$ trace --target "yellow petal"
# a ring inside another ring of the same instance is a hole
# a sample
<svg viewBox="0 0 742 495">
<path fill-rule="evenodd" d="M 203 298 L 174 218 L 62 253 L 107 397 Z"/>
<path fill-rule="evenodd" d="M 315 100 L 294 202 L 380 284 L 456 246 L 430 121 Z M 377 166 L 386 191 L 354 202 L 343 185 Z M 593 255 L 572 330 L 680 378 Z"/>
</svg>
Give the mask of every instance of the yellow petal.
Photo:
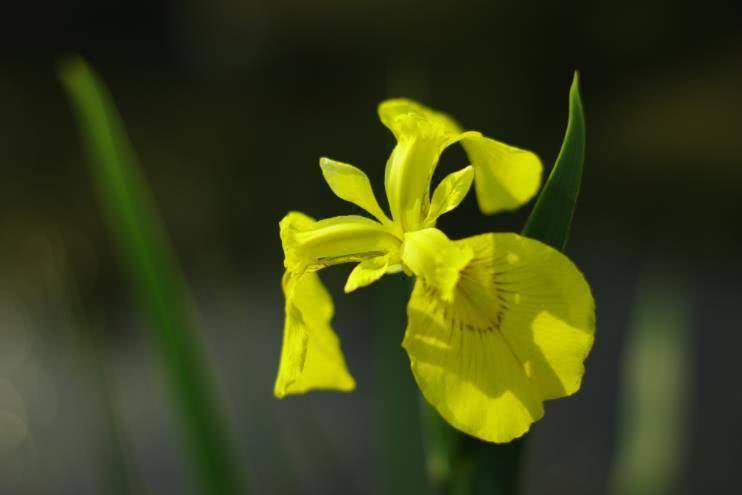
<svg viewBox="0 0 742 495">
<path fill-rule="evenodd" d="M 369 180 L 365 173 L 359 169 L 351 165 L 325 158 L 320 158 L 320 165 L 324 177 L 333 192 L 340 198 L 350 202 L 362 208 L 379 220 L 381 223 L 388 224 L 390 221 L 379 205 L 376 199 Z"/>
<path fill-rule="evenodd" d="M 451 301 L 453 297 L 453 291 L 459 280 L 461 270 L 472 260 L 473 252 L 469 247 L 450 241 L 440 229 L 428 228 L 406 233 L 401 256 L 402 261 L 409 270 L 439 292 L 441 298 L 447 301 Z"/>
<path fill-rule="evenodd" d="M 523 362 L 532 381 L 537 384 L 545 400 L 568 396 L 579 390 L 584 370 L 584 362 L 593 345 L 595 328 L 595 307 L 590 287 L 577 267 L 562 253 L 540 242 L 513 234 L 495 234 L 491 242 L 481 238 L 478 242 L 494 245 L 495 259 L 493 266 L 497 287 L 506 307 L 500 330 Z"/>
<path fill-rule="evenodd" d="M 381 278 L 387 272 L 390 262 L 390 255 L 387 255 L 365 260 L 357 265 L 350 274 L 344 288 L 345 293 L 349 293 L 359 288 L 367 286 Z"/>
<path fill-rule="evenodd" d="M 500 335 L 462 328 L 446 318 L 441 307 L 432 303 L 428 289 L 423 281 L 417 281 L 408 306 L 408 323 L 403 345 L 410 358 L 413 375 L 425 398 L 452 426 L 466 433 L 486 441 L 504 443 L 522 435 L 528 430 L 531 424 L 543 415 L 542 402 L 534 385 L 530 382 L 505 341 Z"/>
<path fill-rule="evenodd" d="M 488 214 L 517 209 L 531 199 L 537 192 L 541 184 L 542 166 L 540 159 L 532 152 L 516 148 L 483 136 L 472 136 L 463 137 L 461 142 L 475 170 L 475 186 L 479 205 L 482 212 Z"/>
<path fill-rule="evenodd" d="M 467 136 L 475 136 L 479 133 L 462 133 L 457 124 L 449 117 L 444 114 L 436 112 L 413 101 L 404 99 L 396 99 L 383 102 L 379 107 L 379 115 L 384 125 L 390 129 L 397 139 L 397 143 L 387 163 L 385 173 L 385 187 L 389 204 L 393 219 L 406 231 L 416 230 L 421 227 L 427 215 L 430 202 L 430 183 L 436 166 L 443 150 L 448 146 Z"/>
<path fill-rule="evenodd" d="M 512 234 L 486 234 L 456 242 L 473 250 L 474 257 L 461 272 L 451 303 L 445 300 L 437 289 L 419 278 L 408 306 L 408 325 L 403 344 L 411 360 L 412 370 L 424 396 L 451 425 L 486 441 L 506 442 L 524 434 L 532 423 L 542 417 L 542 401 L 572 394 L 579 388 L 584 371 L 583 363 L 592 345 L 594 330 L 594 305 L 589 287 L 580 272 L 564 255 L 542 243 Z"/>
<path fill-rule="evenodd" d="M 285 258 L 284 263 L 287 270 L 296 273 L 300 273 L 306 270 L 317 270 L 332 265 L 345 262 L 360 261 L 398 251 L 401 242 L 390 230 L 374 220 L 359 216 L 342 216 L 316 221 L 306 215 L 296 212 L 290 212 L 280 223 L 280 232 Z"/>
<path fill-rule="evenodd" d="M 330 325 L 334 310 L 331 298 L 315 272 L 298 275 L 287 272 L 284 277 L 283 286 L 286 299 L 286 309 L 283 344 L 278 373 L 274 388 L 274 396 L 281 398 L 289 394 L 303 393 L 313 389 L 330 389 L 344 391 L 349 391 L 355 389 L 355 381 L 348 371 L 337 337 Z"/>
<path fill-rule="evenodd" d="M 465 197 L 471 187 L 473 181 L 474 175 L 473 167 L 469 166 L 459 171 L 454 172 L 445 177 L 437 187 L 434 192 L 425 222 L 425 226 L 433 227 L 439 216 L 457 207 Z"/>
<path fill-rule="evenodd" d="M 399 98 L 386 100 L 379 105 L 378 112 L 381 121 L 395 136 L 399 140 L 415 137 L 435 137 L 446 136 L 450 137 L 460 134 L 461 130 L 456 122 L 446 114 L 435 111 L 410 99 Z"/>
</svg>

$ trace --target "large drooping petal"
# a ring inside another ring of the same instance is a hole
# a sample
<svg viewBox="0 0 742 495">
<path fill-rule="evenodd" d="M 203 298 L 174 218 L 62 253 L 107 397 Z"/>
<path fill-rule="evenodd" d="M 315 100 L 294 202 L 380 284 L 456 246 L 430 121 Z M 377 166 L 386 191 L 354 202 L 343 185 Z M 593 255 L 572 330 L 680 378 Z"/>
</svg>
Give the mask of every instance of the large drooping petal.
<svg viewBox="0 0 742 495">
<path fill-rule="evenodd" d="M 397 143 L 387 163 L 385 173 L 385 187 L 392 215 L 405 231 L 415 230 L 423 224 L 430 204 L 430 184 L 433 174 L 443 149 L 468 135 L 475 136 L 479 133 L 462 133 L 457 124 L 448 116 L 431 110 L 410 100 L 402 99 L 384 101 L 379 107 L 379 116 L 385 126 L 389 128 L 397 139 Z"/>
<path fill-rule="evenodd" d="M 584 370 L 583 363 L 592 345 L 595 326 L 593 300 L 589 287 L 578 269 L 561 253 L 539 242 L 513 234 L 487 234 L 454 242 L 473 250 L 473 259 L 461 270 L 451 303 L 445 300 L 438 289 L 419 278 L 408 305 L 408 325 L 403 344 L 410 358 L 414 376 L 423 394 L 447 421 L 464 432 L 488 441 L 507 442 L 524 434 L 543 414 L 542 401 L 572 394 L 579 389 Z"/>
<path fill-rule="evenodd" d="M 401 242 L 389 229 L 378 222 L 361 216 L 341 216 L 317 221 L 301 213 L 291 212 L 280 221 L 280 232 L 285 258 L 284 263 L 287 270 L 296 273 L 300 273 L 306 270 L 315 271 L 328 266 L 341 263 L 359 261 L 398 252 Z"/>
<path fill-rule="evenodd" d="M 369 180 L 363 171 L 351 165 L 326 158 L 320 158 L 320 165 L 324 177 L 331 189 L 337 196 L 362 208 L 372 215 L 383 224 L 388 224 L 391 222 L 379 205 L 375 196 Z"/>
<path fill-rule="evenodd" d="M 314 389 L 330 389 L 348 391 L 355 389 L 355 381 L 348 371 L 339 343 L 339 339 L 329 324 L 335 312 L 331 298 L 319 279 L 317 273 L 311 272 L 299 275 L 287 271 L 282 282 L 285 298 L 285 318 L 283 344 L 278 373 L 274 388 L 274 395 L 279 398 L 289 394 L 302 393 Z"/>
<path fill-rule="evenodd" d="M 475 170 L 475 186 L 479 205 L 482 212 L 488 214 L 517 209 L 529 201 L 536 193 L 540 186 L 543 167 L 539 158 L 532 152 L 516 148 L 484 136 L 469 135 L 463 138 L 461 142 Z"/>
</svg>

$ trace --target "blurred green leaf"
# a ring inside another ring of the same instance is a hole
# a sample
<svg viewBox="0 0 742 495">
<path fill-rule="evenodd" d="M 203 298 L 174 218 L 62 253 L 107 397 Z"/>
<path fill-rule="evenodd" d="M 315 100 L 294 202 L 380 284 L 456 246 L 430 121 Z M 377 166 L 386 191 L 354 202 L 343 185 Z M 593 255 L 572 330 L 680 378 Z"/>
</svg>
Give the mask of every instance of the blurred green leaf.
<svg viewBox="0 0 742 495">
<path fill-rule="evenodd" d="M 175 408 L 182 419 L 193 466 L 198 472 L 204 492 L 216 495 L 242 493 L 242 476 L 226 428 L 225 420 L 217 400 L 217 395 L 195 324 L 187 289 L 157 214 L 151 197 L 115 107 L 102 82 L 81 58 L 66 61 L 61 67 L 61 79 L 74 108 L 82 133 L 83 141 L 89 156 L 90 167 L 100 206 L 104 213 L 139 305 L 148 319 L 147 329 L 160 354 L 172 394 Z"/>
<path fill-rule="evenodd" d="M 425 427 L 426 456 L 429 476 L 439 492 L 454 494 L 486 493 L 490 494 L 513 495 L 520 493 L 520 481 L 524 448 L 527 442 L 527 436 L 505 444 L 489 444 L 455 430 L 446 423 L 433 408 L 426 404 L 423 408 L 423 423 Z M 585 123 L 579 91 L 579 78 L 576 72 L 570 90 L 568 123 L 562 146 L 552 171 L 542 190 L 523 231 L 523 235 L 539 240 L 561 251 L 566 245 L 581 183 L 585 148 Z"/>
<path fill-rule="evenodd" d="M 98 326 L 94 327 L 80 314 L 77 321 L 71 322 L 77 332 L 74 342 L 77 353 L 76 360 L 90 387 L 91 406 L 97 408 L 102 423 L 99 434 L 96 436 L 99 462 L 102 469 L 105 482 L 102 490 L 113 495 L 144 495 L 146 492 L 142 486 L 133 461 L 133 452 L 126 437 L 120 412 L 116 407 L 115 391 L 108 351 L 103 341 L 103 336 Z"/>
<path fill-rule="evenodd" d="M 689 381 L 692 376 L 689 345 L 693 307 L 692 289 L 685 280 L 676 277 L 681 270 L 668 270 L 668 273 L 644 275 L 641 279 L 634 307 L 635 314 L 627 335 L 623 359 L 623 382 L 621 386 L 618 446 L 611 486 L 613 495 L 659 495 L 675 493 L 682 488 L 679 478 L 688 449 L 687 410 L 691 401 Z"/>
</svg>

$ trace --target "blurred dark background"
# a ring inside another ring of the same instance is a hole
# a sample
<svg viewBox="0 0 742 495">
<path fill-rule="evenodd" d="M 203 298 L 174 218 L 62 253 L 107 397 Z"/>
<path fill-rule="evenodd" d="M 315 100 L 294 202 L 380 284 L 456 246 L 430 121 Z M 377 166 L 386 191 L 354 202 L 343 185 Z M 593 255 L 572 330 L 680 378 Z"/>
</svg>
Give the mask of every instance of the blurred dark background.
<svg viewBox="0 0 742 495">
<path fill-rule="evenodd" d="M 580 394 L 551 404 L 531 435 L 525 474 L 527 493 L 594 494 L 608 492 L 617 451 L 624 342 L 648 272 L 666 274 L 665 290 L 672 294 L 677 281 L 691 290 L 689 372 L 681 387 L 687 425 L 677 455 L 683 458 L 675 493 L 729 493 L 739 481 L 737 462 L 742 453 L 739 297 L 742 167 L 742 6 L 722 1 L 502 2 L 296 1 L 188 0 L 184 1 L 6 2 L 0 16 L 0 485 L 0 493 L 101 493 L 100 421 L 89 367 L 79 353 L 79 328 L 94 328 L 103 337 L 111 365 L 109 382 L 142 484 L 153 493 L 194 493 L 158 364 L 143 333 L 96 203 L 72 113 L 56 76 L 58 61 L 67 54 L 83 54 L 105 79 L 120 109 L 188 279 L 247 473 L 257 493 L 380 493 L 384 482 L 374 418 L 379 386 L 371 341 L 378 326 L 378 302 L 387 281 L 349 296 L 342 296 L 343 268 L 325 277 L 336 297 L 336 324 L 359 388 L 351 395 L 321 393 L 275 402 L 271 393 L 280 347 L 283 313 L 280 285 L 282 262 L 277 221 L 292 208 L 320 217 L 355 211 L 332 195 L 322 180 L 317 159 L 325 155 L 364 168 L 382 199 L 383 168 L 394 141 L 376 118 L 376 105 L 387 96 L 408 96 L 448 112 L 469 128 L 537 152 L 549 169 L 559 149 L 567 117 L 567 95 L 573 69 L 580 69 L 588 127 L 588 147 L 582 191 L 568 252 L 592 283 L 598 307 L 598 334 Z M 516 214 L 482 217 L 471 194 L 462 207 L 442 219 L 442 227 L 454 238 L 490 230 L 518 230 L 531 205 Z M 460 150 L 449 150 L 439 170 L 441 175 L 465 164 Z"/>
</svg>

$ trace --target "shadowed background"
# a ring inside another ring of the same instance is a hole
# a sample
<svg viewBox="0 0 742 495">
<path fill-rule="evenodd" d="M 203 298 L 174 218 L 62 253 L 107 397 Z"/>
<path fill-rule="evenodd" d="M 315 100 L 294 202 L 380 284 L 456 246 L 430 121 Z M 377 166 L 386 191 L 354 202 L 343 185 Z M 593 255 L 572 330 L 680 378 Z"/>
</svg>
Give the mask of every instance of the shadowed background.
<svg viewBox="0 0 742 495">
<path fill-rule="evenodd" d="M 267 2 L 191 0 L 183 3 L 64 1 L 13 6 L 0 17 L 0 469 L 0 493 L 99 493 L 106 466 L 94 378 L 80 352 L 79 327 L 93 328 L 105 344 L 111 374 L 102 378 L 121 414 L 121 423 L 139 481 L 152 493 L 193 493 L 155 358 L 142 337 L 141 320 L 129 296 L 96 203 L 70 108 L 57 80 L 56 65 L 62 55 L 80 52 L 101 73 L 115 98 L 186 273 L 203 333 L 255 493 L 376 493 L 384 486 L 383 449 L 378 431 L 379 388 L 394 386 L 373 352 L 372 335 L 390 320 L 379 315 L 389 280 L 345 297 L 340 289 L 349 269 L 334 269 L 324 278 L 335 295 L 337 328 L 359 388 L 351 395 L 321 393 L 275 402 L 272 388 L 280 347 L 283 305 L 280 287 L 282 260 L 276 222 L 294 208 L 319 218 L 358 210 L 334 197 L 322 180 L 317 158 L 327 156 L 364 168 L 382 199 L 383 168 L 394 141 L 376 118 L 376 104 L 388 96 L 408 96 L 450 113 L 467 127 L 539 153 L 547 168 L 554 162 L 566 124 L 567 93 L 573 69 L 579 69 L 589 131 L 583 187 L 567 252 L 591 281 L 598 307 L 598 334 L 581 393 L 546 405 L 546 417 L 532 429 L 525 475 L 526 493 L 602 493 L 608 490 L 622 442 L 620 413 L 632 391 L 622 390 L 625 343 L 649 284 L 685 308 L 677 337 L 687 339 L 687 357 L 675 407 L 655 410 L 681 425 L 673 493 L 721 492 L 738 480 L 736 462 L 742 453 L 742 400 L 736 354 L 742 343 L 736 316 L 742 263 L 736 255 L 742 235 L 737 200 L 742 189 L 742 37 L 740 8 L 710 0 L 701 11 L 690 2 L 581 2 L 573 7 L 465 0 L 455 3 L 368 1 Z M 482 217 L 471 194 L 460 208 L 442 218 L 441 225 L 454 238 L 492 230 L 519 230 L 532 204 L 516 214 Z M 642 368 L 647 380 L 666 373 L 670 365 L 660 352 Z M 448 150 L 436 177 L 465 164 L 463 152 Z M 661 386 L 647 396 L 661 401 L 667 390 Z M 397 380 L 409 386 L 409 372 Z M 405 321 L 398 320 L 400 343 Z"/>
</svg>

